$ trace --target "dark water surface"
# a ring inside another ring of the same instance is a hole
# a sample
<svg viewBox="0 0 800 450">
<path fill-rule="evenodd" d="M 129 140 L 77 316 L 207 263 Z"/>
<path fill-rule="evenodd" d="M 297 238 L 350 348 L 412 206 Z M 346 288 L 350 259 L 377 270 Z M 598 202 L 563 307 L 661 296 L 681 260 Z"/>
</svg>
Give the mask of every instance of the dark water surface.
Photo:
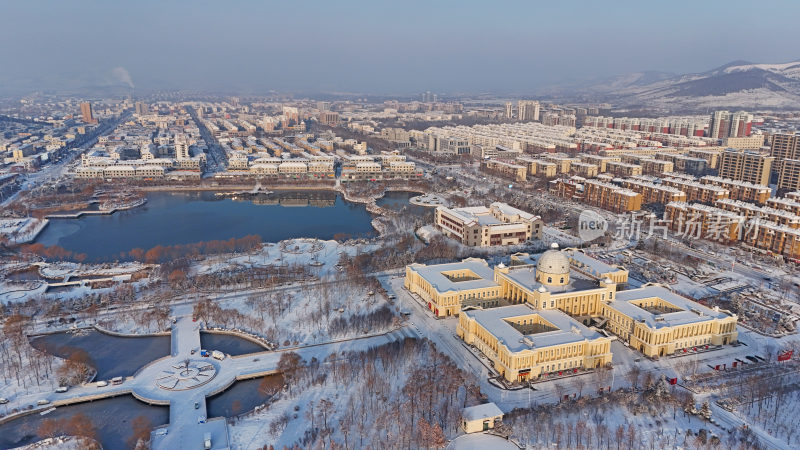
<svg viewBox="0 0 800 450">
<path fill-rule="evenodd" d="M 234 356 L 266 351 L 266 348 L 254 342 L 237 336 L 223 334 L 204 332 L 200 332 L 201 347 L 209 351 L 218 350 L 229 355 Z"/>
<path fill-rule="evenodd" d="M 249 235 L 258 235 L 266 242 L 277 242 L 284 239 L 303 237 L 325 239 L 332 239 L 338 232 L 357 237 L 375 236 L 371 223 L 372 217 L 363 204 L 349 203 L 333 191 L 281 191 L 273 194 L 236 199 L 218 196 L 213 192 L 154 192 L 147 195 L 148 201 L 144 206 L 110 215 L 86 216 L 76 219 L 53 219 L 35 241 L 48 246 L 57 245 L 76 253 L 85 253 L 90 261 L 112 261 L 134 248 L 149 249 L 159 245 L 164 246 L 243 237 Z"/>
<path fill-rule="evenodd" d="M 156 359 L 166 356 L 170 353 L 171 340 L 170 336 L 119 337 L 109 335 L 93 330 L 86 330 L 79 333 L 64 332 L 30 337 L 31 345 L 38 349 L 62 358 L 68 358 L 76 352 L 84 352 L 88 357 L 89 364 L 97 370 L 96 380 L 106 380 L 118 376 L 131 376 L 141 367 Z"/>
<path fill-rule="evenodd" d="M 165 406 L 151 406 L 141 402 L 129 395 L 122 396 L 67 406 L 58 408 L 45 416 L 35 413 L 13 420 L 0 426 L 0 449 L 7 449 L 29 444 L 41 440 L 37 433 L 43 421 L 47 419 L 66 421 L 78 414 L 83 414 L 88 418 L 97 434 L 97 439 L 105 450 L 112 450 L 134 448 L 129 440 L 133 434 L 132 423 L 134 419 L 140 416 L 147 418 L 153 428 L 169 422 L 169 408 Z"/>
</svg>

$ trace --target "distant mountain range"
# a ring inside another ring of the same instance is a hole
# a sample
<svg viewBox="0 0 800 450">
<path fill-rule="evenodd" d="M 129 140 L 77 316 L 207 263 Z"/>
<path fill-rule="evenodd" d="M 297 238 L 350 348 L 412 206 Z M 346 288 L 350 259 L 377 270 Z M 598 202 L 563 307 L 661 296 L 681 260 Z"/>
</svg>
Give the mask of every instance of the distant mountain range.
<svg viewBox="0 0 800 450">
<path fill-rule="evenodd" d="M 680 75 L 662 72 L 638 72 L 617 77 L 581 87 L 572 86 L 568 88 L 572 95 L 585 101 L 592 100 L 608 102 L 617 107 L 633 109 L 655 109 L 675 111 L 696 111 L 722 107 L 754 109 L 771 108 L 781 109 L 785 108 L 800 109 L 800 60 L 778 64 L 757 64 L 741 61 L 736 61 L 706 72 Z M 548 89 L 552 95 L 568 95 L 564 86 Z"/>
</svg>

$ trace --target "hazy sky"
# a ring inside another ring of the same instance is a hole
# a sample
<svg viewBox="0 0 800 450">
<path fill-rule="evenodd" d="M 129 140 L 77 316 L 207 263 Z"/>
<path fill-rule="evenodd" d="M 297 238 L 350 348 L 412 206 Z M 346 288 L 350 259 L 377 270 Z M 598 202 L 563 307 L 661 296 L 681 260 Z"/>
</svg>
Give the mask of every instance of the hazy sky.
<svg viewBox="0 0 800 450">
<path fill-rule="evenodd" d="M 186 88 L 258 91 L 339 91 L 400 94 L 429 90 L 437 92 L 530 92 L 549 84 L 605 77 L 643 70 L 678 72 L 704 71 L 734 60 L 782 62 L 800 58 L 800 1 L 772 1 L 617 1 L 392 1 L 202 1 L 138 0 L 70 1 L 0 0 L 0 90 L 76 88 L 122 81 L 111 73 L 115 67 L 126 68 L 139 89 Z"/>
</svg>

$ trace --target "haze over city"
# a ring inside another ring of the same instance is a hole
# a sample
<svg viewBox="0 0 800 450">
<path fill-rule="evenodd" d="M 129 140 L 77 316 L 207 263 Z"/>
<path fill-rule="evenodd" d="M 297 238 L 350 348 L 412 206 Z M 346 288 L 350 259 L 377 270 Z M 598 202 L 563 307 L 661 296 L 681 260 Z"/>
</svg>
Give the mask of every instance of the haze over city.
<svg viewBox="0 0 800 450">
<path fill-rule="evenodd" d="M 41 89 L 63 90 L 125 83 L 111 73 L 114 68 L 124 67 L 141 90 L 194 89 L 264 93 L 269 90 L 308 92 L 355 92 L 406 95 L 426 90 L 454 93 L 531 93 L 551 85 L 601 79 L 638 71 L 702 72 L 735 60 L 776 63 L 799 58 L 800 28 L 796 26 L 800 5 L 792 1 L 762 1 L 693 2 L 589 1 L 561 2 L 367 2 L 221 2 L 217 1 L 165 2 L 151 0 L 132 2 L 84 1 L 79 8 L 67 1 L 5 2 L 0 17 L 0 52 L 4 60 L 0 74 L 0 91 L 17 93 Z"/>
<path fill-rule="evenodd" d="M 264 450 L 287 449 L 366 450 L 686 449 L 791 450 L 800 448 L 800 147 L 800 4 L 788 1 L 366 2 L 146 1 L 4 1 L 0 19 L 0 450 L 145 449 Z"/>
</svg>

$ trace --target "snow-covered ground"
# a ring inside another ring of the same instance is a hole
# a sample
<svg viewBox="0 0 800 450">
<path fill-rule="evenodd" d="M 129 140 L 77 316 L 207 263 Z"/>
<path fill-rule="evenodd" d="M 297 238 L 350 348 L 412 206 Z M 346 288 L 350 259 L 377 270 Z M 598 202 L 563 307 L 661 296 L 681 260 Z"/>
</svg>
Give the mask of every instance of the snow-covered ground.
<svg viewBox="0 0 800 450">
<path fill-rule="evenodd" d="M 650 394 L 621 392 L 598 398 L 584 398 L 555 405 L 540 406 L 531 410 L 511 414 L 503 421 L 513 427 L 515 437 L 530 448 L 613 448 L 619 446 L 626 449 L 689 448 L 702 447 L 707 442 L 710 448 L 735 448 L 739 435 L 729 433 L 727 429 L 695 415 L 683 412 L 683 398 L 671 396 L 667 389 L 661 397 Z M 696 409 L 701 409 L 701 405 L 696 405 Z M 715 441 L 714 436 L 723 441 Z"/>
<path fill-rule="evenodd" d="M 410 339 L 379 347 L 369 352 L 344 354 L 310 365 L 288 382 L 292 387 L 278 394 L 278 400 L 259 411 L 234 422 L 229 428 L 232 448 L 251 449 L 271 444 L 276 448 L 292 447 L 296 444 L 301 448 L 330 448 L 332 442 L 350 448 L 425 448 L 420 431 L 422 421 L 439 427 L 439 437 L 454 437 L 460 434 L 459 417 L 464 404 L 471 406 L 478 401 L 467 375 L 455 368 L 448 359 L 425 341 Z"/>
<path fill-rule="evenodd" d="M 6 219 L 0 219 L 0 236 L 6 237 L 11 244 L 19 244 L 31 242 L 49 222 L 47 219 L 25 218 L 8 218 Z"/>
<path fill-rule="evenodd" d="M 47 438 L 32 444 L 17 448 L 19 450 L 83 450 L 93 448 L 100 448 L 96 442 L 88 438 L 80 437 L 67 436 L 65 437 L 61 437 Z"/>
<path fill-rule="evenodd" d="M 258 251 L 246 254 L 210 256 L 192 267 L 191 274 L 204 274 L 229 269 L 235 266 L 243 267 L 288 266 L 302 266 L 313 263 L 312 268 L 320 277 L 337 273 L 336 265 L 342 253 L 352 256 L 373 251 L 380 245 L 364 240 L 356 240 L 343 243 L 333 240 L 293 239 L 275 244 L 267 243 Z"/>
</svg>

